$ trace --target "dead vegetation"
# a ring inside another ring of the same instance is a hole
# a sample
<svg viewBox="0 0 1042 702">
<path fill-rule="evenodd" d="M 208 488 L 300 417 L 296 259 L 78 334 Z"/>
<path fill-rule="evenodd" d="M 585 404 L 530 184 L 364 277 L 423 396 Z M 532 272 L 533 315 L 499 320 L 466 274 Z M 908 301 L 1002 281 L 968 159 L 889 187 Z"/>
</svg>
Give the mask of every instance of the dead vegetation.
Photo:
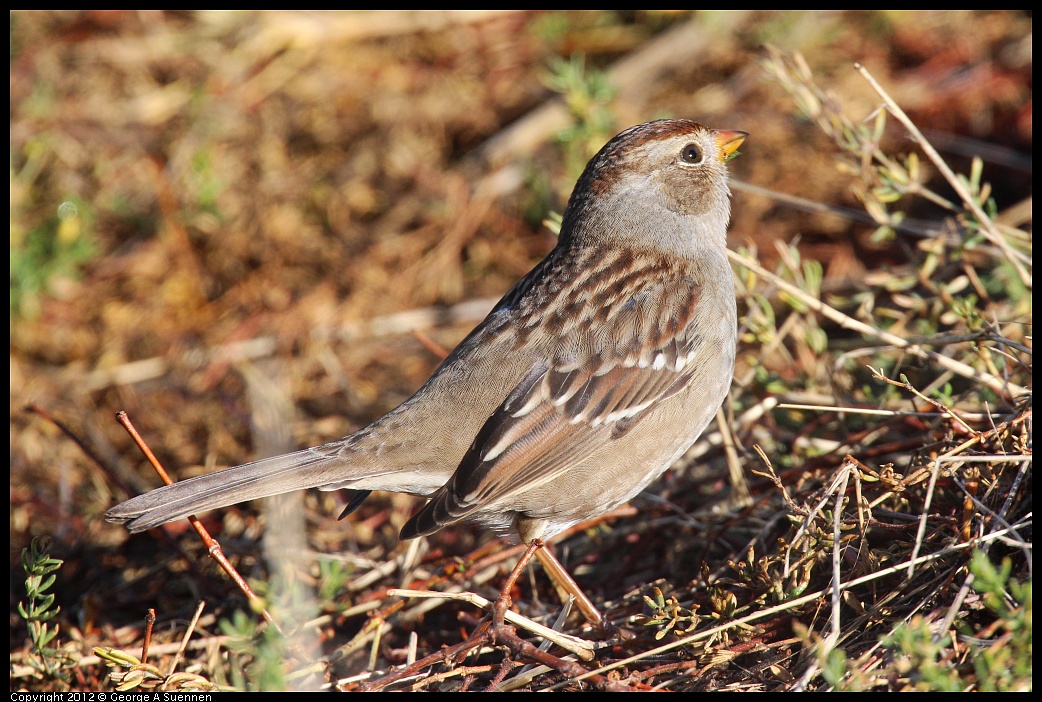
<svg viewBox="0 0 1042 702">
<path fill-rule="evenodd" d="M 14 12 L 11 17 L 11 690 L 218 689 L 580 690 L 1022 690 L 1031 688 L 1031 231 L 1031 15 L 1022 13 L 184 12 Z M 184 525 L 135 536 L 101 519 L 109 505 L 159 484 L 112 414 L 125 409 L 165 466 L 178 478 L 345 435 L 403 401 L 503 292 L 553 245 L 545 220 L 561 208 L 585 159 L 621 127 L 661 116 L 681 116 L 751 133 L 735 173 L 731 236 L 743 333 L 727 419 L 633 505 L 562 534 L 554 549 L 601 611 L 629 636 L 604 641 L 565 612 L 541 570 L 527 572 L 515 592 L 517 640 L 481 639 L 481 598 L 492 598 L 520 551 L 466 526 L 404 544 L 396 534 L 417 504 L 406 496 L 378 494 L 342 523 L 343 496 L 309 492 L 268 507 L 241 505 L 201 519 L 286 633 L 264 624 Z"/>
</svg>

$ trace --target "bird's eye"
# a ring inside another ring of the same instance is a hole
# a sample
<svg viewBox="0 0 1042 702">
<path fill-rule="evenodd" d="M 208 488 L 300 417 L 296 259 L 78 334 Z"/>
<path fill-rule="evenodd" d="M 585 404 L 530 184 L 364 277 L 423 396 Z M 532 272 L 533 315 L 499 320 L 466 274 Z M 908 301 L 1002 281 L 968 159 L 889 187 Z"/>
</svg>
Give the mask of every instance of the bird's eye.
<svg viewBox="0 0 1042 702">
<path fill-rule="evenodd" d="M 684 162 L 691 164 L 700 164 L 703 160 L 703 153 L 701 149 L 698 145 L 692 143 L 684 146 L 681 151 L 681 157 Z"/>
</svg>

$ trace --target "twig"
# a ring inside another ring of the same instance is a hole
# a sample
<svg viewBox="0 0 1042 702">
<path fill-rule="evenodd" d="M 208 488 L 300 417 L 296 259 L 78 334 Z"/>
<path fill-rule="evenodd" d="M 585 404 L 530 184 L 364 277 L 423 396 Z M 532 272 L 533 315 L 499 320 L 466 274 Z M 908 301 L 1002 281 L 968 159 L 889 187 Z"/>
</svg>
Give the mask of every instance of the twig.
<svg viewBox="0 0 1042 702">
<path fill-rule="evenodd" d="M 285 635 L 281 628 L 264 606 L 263 600 L 253 592 L 249 585 L 224 555 L 219 543 L 211 536 L 202 524 L 194 515 L 189 515 L 188 519 L 206 546 L 209 554 L 221 567 L 238 586 L 251 602 L 261 613 L 265 620 L 281 634 Z M 121 424 L 141 451 L 165 484 L 169 485 L 173 482 L 154 454 L 134 427 L 126 412 L 121 410 L 116 415 L 117 422 Z"/>
<path fill-rule="evenodd" d="M 905 127 L 963 201 L 982 225 L 982 232 L 986 238 L 1001 249 L 1015 269 L 1024 285 L 1031 289 L 1031 276 L 1023 267 L 1021 261 L 1026 259 L 1029 264 L 1031 259 L 1012 249 L 1008 243 L 984 211 L 914 123 L 861 63 L 856 63 L 855 67 L 881 97 L 890 113 L 894 115 Z"/>
<path fill-rule="evenodd" d="M 168 675 L 172 675 L 182 657 L 197 626 L 204 609 L 206 605 L 206 601 L 200 601 L 182 639 L 179 647 L 171 662 Z"/>
<path fill-rule="evenodd" d="M 856 407 L 847 407 L 820 405 L 785 403 L 778 403 L 777 409 L 790 409 L 795 410 L 829 412 L 839 414 L 856 414 L 899 417 L 939 417 L 939 412 L 923 412 L 899 410 L 879 409 Z M 968 421 L 980 421 L 987 416 L 983 413 L 963 413 L 959 416 Z"/>
<path fill-rule="evenodd" d="M 979 381 L 1001 394 L 1007 394 L 1014 397 L 1028 393 L 1028 389 L 978 370 L 966 364 L 938 353 L 923 348 L 887 331 L 870 326 L 841 312 L 763 268 L 749 258 L 728 249 L 727 254 L 731 261 L 748 269 L 767 282 L 778 287 L 804 303 L 810 308 L 835 322 L 844 328 L 856 331 L 878 339 L 918 357 L 929 360 L 963 377 Z"/>
<path fill-rule="evenodd" d="M 589 675 L 599 675 L 715 636 L 730 629 L 773 616 L 788 609 L 795 609 L 831 594 L 831 587 L 827 590 L 820 590 L 721 624 L 647 651 L 619 660 L 575 678 L 570 678 L 551 686 L 544 691 L 551 691 L 582 680 Z M 1011 528 L 998 530 L 984 536 L 972 543 L 960 543 L 940 550 L 934 553 L 917 557 L 915 566 L 940 559 L 950 554 L 974 548 L 981 543 L 998 539 L 1016 530 Z M 840 584 L 839 588 L 843 591 L 895 574 L 908 568 L 908 563 L 901 563 L 865 575 Z M 1027 524 L 1017 528 L 1026 528 Z"/>
<path fill-rule="evenodd" d="M 376 680 L 365 683 L 359 688 L 364 691 L 379 691 L 390 685 L 419 674 L 428 666 L 452 660 L 461 655 L 494 642 L 506 645 L 518 656 L 541 663 L 572 677 L 581 676 L 602 690 L 618 691 L 633 690 L 630 686 L 611 681 L 596 673 L 590 674 L 576 662 L 547 653 L 518 637 L 511 626 L 494 627 L 485 619 L 468 639 L 452 647 L 446 647 L 439 651 Z M 486 606 L 492 605 L 489 601 L 485 600 Z"/>
<path fill-rule="evenodd" d="M 814 214 L 827 214 L 863 224 L 877 226 L 878 222 L 862 210 L 824 203 L 755 185 L 730 177 L 728 183 L 732 191 L 742 192 L 776 201 L 794 209 Z M 890 225 L 894 230 L 926 238 L 946 237 L 951 238 L 949 234 L 935 223 L 923 220 L 905 219 Z"/>
<path fill-rule="evenodd" d="M 839 588 L 841 580 L 841 555 L 842 547 L 841 536 L 842 508 L 846 495 L 846 489 L 851 473 L 857 473 L 854 469 L 842 470 L 839 483 L 836 487 L 833 515 L 832 573 L 831 630 L 825 641 L 826 649 L 828 653 L 838 644 L 841 634 L 841 614 L 842 594 Z"/>
<path fill-rule="evenodd" d="M 107 464 L 86 441 L 74 432 L 71 428 L 48 411 L 36 403 L 31 403 L 24 408 L 28 412 L 36 414 L 51 423 L 76 444 L 84 454 L 103 470 L 110 480 L 128 495 L 133 495 L 134 491 L 115 469 Z"/>
<path fill-rule="evenodd" d="M 141 660 L 142 663 L 147 663 L 148 652 L 151 641 L 153 626 L 156 620 L 155 608 L 149 608 L 146 613 L 145 626 L 145 630 L 143 638 Z"/>
<path fill-rule="evenodd" d="M 505 613 L 505 620 L 552 642 L 585 660 L 593 660 L 593 652 L 604 645 L 558 632 L 508 609 Z M 485 610 L 491 607 L 491 601 L 477 594 L 468 592 L 454 593 L 400 589 L 392 589 L 387 592 L 389 596 L 423 599 L 443 599 L 460 601 Z"/>
<path fill-rule="evenodd" d="M 962 418 L 947 407 L 938 401 L 928 397 L 917 389 L 908 381 L 907 377 L 902 374 L 900 380 L 895 380 L 888 377 L 882 370 L 867 366 L 875 378 L 894 386 L 903 388 L 934 408 L 940 413 L 945 415 L 960 425 L 968 434 L 973 434 L 974 430 Z"/>
</svg>

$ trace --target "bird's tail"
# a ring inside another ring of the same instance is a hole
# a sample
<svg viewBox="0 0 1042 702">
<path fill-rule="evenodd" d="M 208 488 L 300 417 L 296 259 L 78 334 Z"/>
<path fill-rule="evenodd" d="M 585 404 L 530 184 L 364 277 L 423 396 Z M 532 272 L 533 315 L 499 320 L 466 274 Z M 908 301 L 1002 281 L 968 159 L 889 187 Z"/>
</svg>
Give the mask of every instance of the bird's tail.
<svg viewBox="0 0 1042 702">
<path fill-rule="evenodd" d="M 167 485 L 119 504 L 106 512 L 106 520 L 126 524 L 130 532 L 140 532 L 189 515 L 246 501 L 313 487 L 332 489 L 352 486 L 355 479 L 351 474 L 351 455 L 345 456 L 343 445 L 330 444 L 265 459 Z M 357 479 L 378 478 L 371 466 L 359 466 Z"/>
</svg>

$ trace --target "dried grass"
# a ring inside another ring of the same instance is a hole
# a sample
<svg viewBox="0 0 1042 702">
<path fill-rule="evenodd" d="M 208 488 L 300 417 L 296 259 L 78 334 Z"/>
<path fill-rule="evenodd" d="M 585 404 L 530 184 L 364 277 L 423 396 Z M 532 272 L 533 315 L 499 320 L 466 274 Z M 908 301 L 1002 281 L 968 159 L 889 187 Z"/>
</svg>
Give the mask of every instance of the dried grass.
<svg viewBox="0 0 1042 702">
<path fill-rule="evenodd" d="M 24 627 L 12 629 L 12 690 L 261 688 L 798 690 L 1031 689 L 1031 17 L 1020 13 L 529 13 L 17 12 L 12 15 L 11 108 L 11 507 L 12 555 L 37 535 L 51 536 L 59 633 L 50 657 L 31 650 Z M 582 663 L 529 627 L 511 647 L 462 648 L 518 551 L 466 527 L 402 545 L 395 536 L 416 502 L 399 495 L 375 495 L 346 523 L 336 521 L 344 498 L 323 492 L 273 511 L 241 506 L 202 518 L 287 632 L 285 639 L 264 626 L 181 526 L 131 538 L 100 518 L 110 504 L 156 484 L 111 414 L 126 409 L 161 460 L 180 477 L 349 433 L 406 398 L 502 292 L 553 245 L 541 221 L 566 197 L 580 162 L 614 130 L 667 113 L 753 133 L 735 170 L 732 235 L 742 326 L 739 366 L 725 419 L 678 466 L 630 506 L 562 534 L 555 550 L 610 621 L 634 633 L 628 641 L 603 642 L 565 612 L 538 570 L 519 580 L 516 621 L 557 628 L 595 658 Z M 579 53 L 605 77 L 548 80 L 552 59 Z M 94 456 L 90 459 L 49 420 L 21 411 L 29 402 L 57 416 Z M 156 611 L 148 661 L 140 654 L 148 608 Z M 20 565 L 12 560 L 12 604 L 24 598 Z M 262 541 L 297 531 L 299 541 Z M 445 593 L 417 600 L 411 589 Z"/>
</svg>

